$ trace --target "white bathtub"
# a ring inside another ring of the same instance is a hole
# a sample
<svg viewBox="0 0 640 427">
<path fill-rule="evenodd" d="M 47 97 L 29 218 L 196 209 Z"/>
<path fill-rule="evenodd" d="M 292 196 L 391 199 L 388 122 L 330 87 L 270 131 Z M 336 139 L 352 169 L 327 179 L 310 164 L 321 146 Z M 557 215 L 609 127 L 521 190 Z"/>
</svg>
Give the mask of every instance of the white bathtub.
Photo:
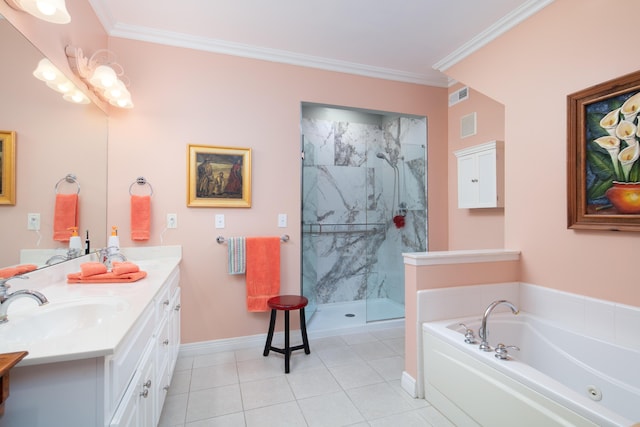
<svg viewBox="0 0 640 427">
<path fill-rule="evenodd" d="M 423 323 L 424 381 L 425 397 L 458 426 L 572 426 L 629 426 L 640 421 L 640 352 L 567 331 L 526 313 L 515 316 L 510 313 L 493 313 L 488 322 L 488 341 L 494 347 L 499 343 L 518 346 L 521 351 L 509 350 L 512 360 L 498 360 L 493 353 L 480 351 L 477 344 L 466 344 L 459 323 L 464 323 L 477 333 L 480 322 L 477 317 Z"/>
</svg>

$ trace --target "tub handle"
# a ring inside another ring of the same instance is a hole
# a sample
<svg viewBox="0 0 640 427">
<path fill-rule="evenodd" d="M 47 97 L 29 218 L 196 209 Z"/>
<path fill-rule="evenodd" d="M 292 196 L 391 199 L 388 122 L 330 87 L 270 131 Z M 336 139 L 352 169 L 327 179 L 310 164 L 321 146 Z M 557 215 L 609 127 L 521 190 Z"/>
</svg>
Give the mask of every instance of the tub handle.
<svg viewBox="0 0 640 427">
<path fill-rule="evenodd" d="M 512 349 L 520 351 L 520 348 L 516 346 L 512 345 L 505 346 L 503 343 L 500 343 L 496 346 L 495 351 L 495 357 L 502 360 L 508 360 L 509 358 L 508 349 Z"/>
<path fill-rule="evenodd" d="M 465 343 L 470 344 L 475 344 L 477 343 L 473 330 L 469 328 L 463 323 L 459 323 L 459 327 L 460 326 L 465 329 L 465 333 L 464 335 L 465 339 Z"/>
</svg>

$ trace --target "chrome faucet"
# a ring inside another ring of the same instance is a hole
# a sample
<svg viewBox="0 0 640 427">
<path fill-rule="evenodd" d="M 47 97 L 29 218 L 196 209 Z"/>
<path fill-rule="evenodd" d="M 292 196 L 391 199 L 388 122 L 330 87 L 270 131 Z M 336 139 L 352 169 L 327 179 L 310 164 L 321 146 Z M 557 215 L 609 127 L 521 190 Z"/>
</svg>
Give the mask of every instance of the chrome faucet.
<svg viewBox="0 0 640 427">
<path fill-rule="evenodd" d="M 40 292 L 33 290 L 19 290 L 10 294 L 6 293 L 10 286 L 7 282 L 13 279 L 28 279 L 28 276 L 14 276 L 12 277 L 0 279 L 0 324 L 8 322 L 7 311 L 10 304 L 17 299 L 23 297 L 29 297 L 37 301 L 38 305 L 40 306 L 48 303 L 47 298 Z"/>
<path fill-rule="evenodd" d="M 482 320 L 481 326 L 478 332 L 481 340 L 480 344 L 479 349 L 485 351 L 493 351 L 487 340 L 487 321 L 489 316 L 495 308 L 499 305 L 504 304 L 508 306 L 511 310 L 514 315 L 516 315 L 519 313 L 519 309 L 514 305 L 510 302 L 506 300 L 498 300 L 491 303 L 487 308 L 484 313 Z"/>
<path fill-rule="evenodd" d="M 125 256 L 121 253 L 117 247 L 113 246 L 97 250 L 96 253 L 100 261 L 104 264 L 110 269 L 113 260 L 119 260 L 123 262 L 127 260 Z"/>
</svg>

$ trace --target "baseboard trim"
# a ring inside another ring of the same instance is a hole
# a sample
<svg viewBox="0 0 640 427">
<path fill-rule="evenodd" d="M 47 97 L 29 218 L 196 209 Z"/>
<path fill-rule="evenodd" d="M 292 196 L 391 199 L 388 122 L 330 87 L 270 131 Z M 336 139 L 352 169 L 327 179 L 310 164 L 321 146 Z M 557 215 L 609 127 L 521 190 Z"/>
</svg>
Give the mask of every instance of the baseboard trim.
<svg viewBox="0 0 640 427">
<path fill-rule="evenodd" d="M 418 398 L 417 388 L 416 385 L 416 381 L 410 374 L 405 371 L 403 371 L 401 379 L 401 386 L 403 390 L 407 392 L 410 396 L 414 398 Z"/>
</svg>

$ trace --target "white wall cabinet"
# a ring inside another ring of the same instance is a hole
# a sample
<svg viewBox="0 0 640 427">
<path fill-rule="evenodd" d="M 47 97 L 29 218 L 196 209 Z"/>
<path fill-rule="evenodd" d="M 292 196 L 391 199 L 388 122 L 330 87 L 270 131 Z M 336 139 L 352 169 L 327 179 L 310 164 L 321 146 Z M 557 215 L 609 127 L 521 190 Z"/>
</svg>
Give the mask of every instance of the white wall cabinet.
<svg viewBox="0 0 640 427">
<path fill-rule="evenodd" d="M 504 145 L 502 141 L 490 141 L 490 142 L 453 152 L 457 158 L 458 176 L 458 208 L 495 208 L 504 206 Z"/>
</svg>

